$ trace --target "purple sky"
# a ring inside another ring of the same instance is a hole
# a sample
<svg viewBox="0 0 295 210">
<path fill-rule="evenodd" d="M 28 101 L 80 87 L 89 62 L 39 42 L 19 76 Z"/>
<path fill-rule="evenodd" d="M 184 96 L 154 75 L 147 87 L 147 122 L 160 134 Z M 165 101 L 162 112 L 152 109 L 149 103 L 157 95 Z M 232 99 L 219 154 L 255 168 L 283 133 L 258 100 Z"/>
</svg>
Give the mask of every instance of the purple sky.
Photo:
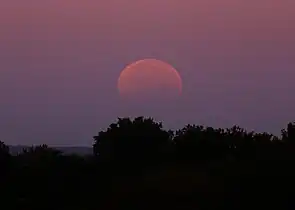
<svg viewBox="0 0 295 210">
<path fill-rule="evenodd" d="M 140 104 L 136 107 L 129 107 L 119 99 L 117 89 L 117 80 L 121 70 L 129 63 L 141 58 L 155 58 L 163 60 L 174 66 L 183 78 L 183 96 L 173 105 L 161 104 L 150 112 L 156 119 L 163 120 L 166 127 L 177 128 L 189 123 L 226 127 L 237 124 L 250 130 L 265 131 L 277 134 L 290 121 L 295 120 L 295 23 L 295 0 L 289 0 L 146 0 L 82 0 L 25 0 L 0 0 L 0 139 L 10 144 L 88 145 L 92 145 L 92 136 L 115 120 L 117 116 L 144 113 L 146 105 Z"/>
</svg>

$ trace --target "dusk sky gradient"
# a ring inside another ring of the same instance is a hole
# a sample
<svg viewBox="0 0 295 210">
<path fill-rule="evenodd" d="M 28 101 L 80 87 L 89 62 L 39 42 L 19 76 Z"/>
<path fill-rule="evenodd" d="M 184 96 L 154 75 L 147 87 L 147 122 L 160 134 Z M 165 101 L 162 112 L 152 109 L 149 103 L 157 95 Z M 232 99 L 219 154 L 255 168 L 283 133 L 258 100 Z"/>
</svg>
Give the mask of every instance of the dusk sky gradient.
<svg viewBox="0 0 295 210">
<path fill-rule="evenodd" d="M 295 119 L 295 0 L 118 0 L 50 0 L 1 0 L 0 5 L 0 140 L 8 144 L 91 145 L 93 136 L 100 130 L 105 128 L 119 116 L 128 115 L 128 107 L 123 103 L 118 95 L 117 82 L 120 73 L 125 66 L 136 60 L 146 58 L 157 58 L 174 66 L 179 72 L 183 81 L 183 94 L 175 104 L 162 105 L 154 109 L 154 117 L 162 121 L 167 128 L 179 128 L 188 123 L 202 124 L 221 127 L 227 127 L 237 124 L 250 130 L 265 131 L 277 134 L 290 121 Z M 148 105 L 138 104 L 138 114 Z"/>
</svg>

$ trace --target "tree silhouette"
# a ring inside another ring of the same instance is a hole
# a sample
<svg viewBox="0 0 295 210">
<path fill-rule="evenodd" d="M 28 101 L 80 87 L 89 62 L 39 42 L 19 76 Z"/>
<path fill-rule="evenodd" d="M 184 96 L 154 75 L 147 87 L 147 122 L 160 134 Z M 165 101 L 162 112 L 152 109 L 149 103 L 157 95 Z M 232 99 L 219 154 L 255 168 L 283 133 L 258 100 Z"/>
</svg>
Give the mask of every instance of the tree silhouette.
<svg viewBox="0 0 295 210">
<path fill-rule="evenodd" d="M 174 139 L 178 153 L 179 155 L 191 160 L 200 159 L 198 160 L 205 159 L 220 158 L 226 154 L 230 150 L 231 146 L 234 147 L 233 143 L 229 142 L 230 138 L 226 138 L 229 132 L 226 133 L 223 129 L 215 129 L 211 127 L 198 126 L 194 125 L 187 125 L 182 129 L 177 131 Z"/>
<path fill-rule="evenodd" d="M 33 159 L 38 160 L 49 160 L 60 155 L 61 155 L 61 151 L 49 147 L 45 144 L 42 145 L 29 147 L 30 148 L 23 149 L 23 152 L 19 155 L 25 158 Z"/>
<path fill-rule="evenodd" d="M 8 169 L 10 157 L 9 148 L 4 142 L 0 141 L 0 170 L 2 174 L 6 172 Z"/>
<path fill-rule="evenodd" d="M 287 142 L 290 143 L 295 143 L 295 124 L 293 123 L 288 123 L 287 128 L 287 130 L 283 129 L 282 130 L 281 132 L 282 136 L 282 140 Z"/>
<path fill-rule="evenodd" d="M 1 190 L 0 195 L 3 200 L 0 205 L 5 205 L 5 202 L 4 202 L 8 196 L 9 191 L 8 190 L 10 186 L 9 186 L 11 182 L 10 177 L 10 170 L 12 165 L 11 161 L 11 157 L 9 152 L 9 148 L 4 142 L 0 141 L 0 182 Z"/>
<path fill-rule="evenodd" d="M 2 178 L 6 176 L 7 176 L 10 162 L 10 157 L 9 148 L 4 142 L 0 141 L 0 179 L 2 176 Z M 0 180 L 3 181 L 5 180 Z"/>
<path fill-rule="evenodd" d="M 138 117 L 134 119 L 126 118 L 118 118 L 117 122 L 110 124 L 108 128 L 94 136 L 93 155 L 86 156 L 78 155 L 68 155 L 46 145 L 33 146 L 26 149 L 19 155 L 10 155 L 8 146 L 0 142 L 0 168 L 1 204 L 4 209 L 7 205 L 12 209 L 86 209 L 116 209 L 131 208 L 146 209 L 158 206 L 171 209 L 181 209 L 185 206 L 189 209 L 247 209 L 260 206 L 264 208 L 275 207 L 279 209 L 293 209 L 294 204 L 293 193 L 295 185 L 294 179 L 295 173 L 292 166 L 295 162 L 295 124 L 290 122 L 279 137 L 266 133 L 250 132 L 236 125 L 230 128 L 217 128 L 194 125 L 188 125 L 176 131 L 164 130 L 160 122 L 156 122 L 151 118 Z"/>
<path fill-rule="evenodd" d="M 7 145 L 6 146 L 4 142 L 0 141 L 0 158 L 2 159 L 3 158 L 7 158 L 5 157 L 9 156 L 9 147 Z"/>
<path fill-rule="evenodd" d="M 133 121 L 129 118 L 118 118 L 117 122 L 110 125 L 106 131 L 102 131 L 96 136 L 94 136 L 94 143 L 93 147 L 95 155 L 105 160 L 115 160 L 134 161 L 146 159 L 152 159 L 158 156 L 165 148 L 171 141 L 171 132 L 168 132 L 162 129 L 162 123 L 156 122 L 151 118 L 136 117 Z"/>
</svg>

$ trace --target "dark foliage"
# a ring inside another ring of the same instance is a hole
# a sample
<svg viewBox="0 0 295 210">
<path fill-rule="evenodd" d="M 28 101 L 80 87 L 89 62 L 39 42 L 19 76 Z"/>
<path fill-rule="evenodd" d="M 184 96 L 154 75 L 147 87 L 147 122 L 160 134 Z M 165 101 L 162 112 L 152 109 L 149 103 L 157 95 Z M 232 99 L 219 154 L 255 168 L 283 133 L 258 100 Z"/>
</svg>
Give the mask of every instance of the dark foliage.
<svg viewBox="0 0 295 210">
<path fill-rule="evenodd" d="M 295 123 L 289 123 L 280 138 L 267 133 L 259 133 L 249 132 L 237 126 L 226 129 L 189 125 L 175 132 L 164 130 L 161 123 L 157 122 L 150 118 L 139 117 L 134 119 L 123 118 L 112 124 L 105 131 L 101 131 L 94 137 L 93 156 L 66 155 L 57 150 L 44 145 L 29 148 L 17 155 L 10 155 L 8 146 L 0 141 L 0 171 L 1 201 L 2 209 L 86 209 L 158 209 L 247 209 L 252 208 L 293 209 L 295 204 L 293 197 L 295 172 L 293 168 L 295 161 Z"/>
</svg>

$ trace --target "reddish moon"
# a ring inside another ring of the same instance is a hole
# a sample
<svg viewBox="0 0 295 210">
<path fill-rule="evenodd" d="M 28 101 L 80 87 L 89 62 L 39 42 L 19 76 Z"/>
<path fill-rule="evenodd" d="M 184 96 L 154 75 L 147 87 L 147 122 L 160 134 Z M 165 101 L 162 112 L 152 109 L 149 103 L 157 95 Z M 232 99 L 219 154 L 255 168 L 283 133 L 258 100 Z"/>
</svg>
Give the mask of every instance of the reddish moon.
<svg viewBox="0 0 295 210">
<path fill-rule="evenodd" d="M 172 66 L 165 62 L 155 59 L 143 59 L 130 64 L 123 69 L 119 77 L 118 82 L 118 88 L 120 96 L 127 98 L 131 98 L 139 96 L 142 98 L 159 97 L 172 97 L 174 98 L 180 96 L 182 91 L 182 80 L 177 70 Z"/>
</svg>

